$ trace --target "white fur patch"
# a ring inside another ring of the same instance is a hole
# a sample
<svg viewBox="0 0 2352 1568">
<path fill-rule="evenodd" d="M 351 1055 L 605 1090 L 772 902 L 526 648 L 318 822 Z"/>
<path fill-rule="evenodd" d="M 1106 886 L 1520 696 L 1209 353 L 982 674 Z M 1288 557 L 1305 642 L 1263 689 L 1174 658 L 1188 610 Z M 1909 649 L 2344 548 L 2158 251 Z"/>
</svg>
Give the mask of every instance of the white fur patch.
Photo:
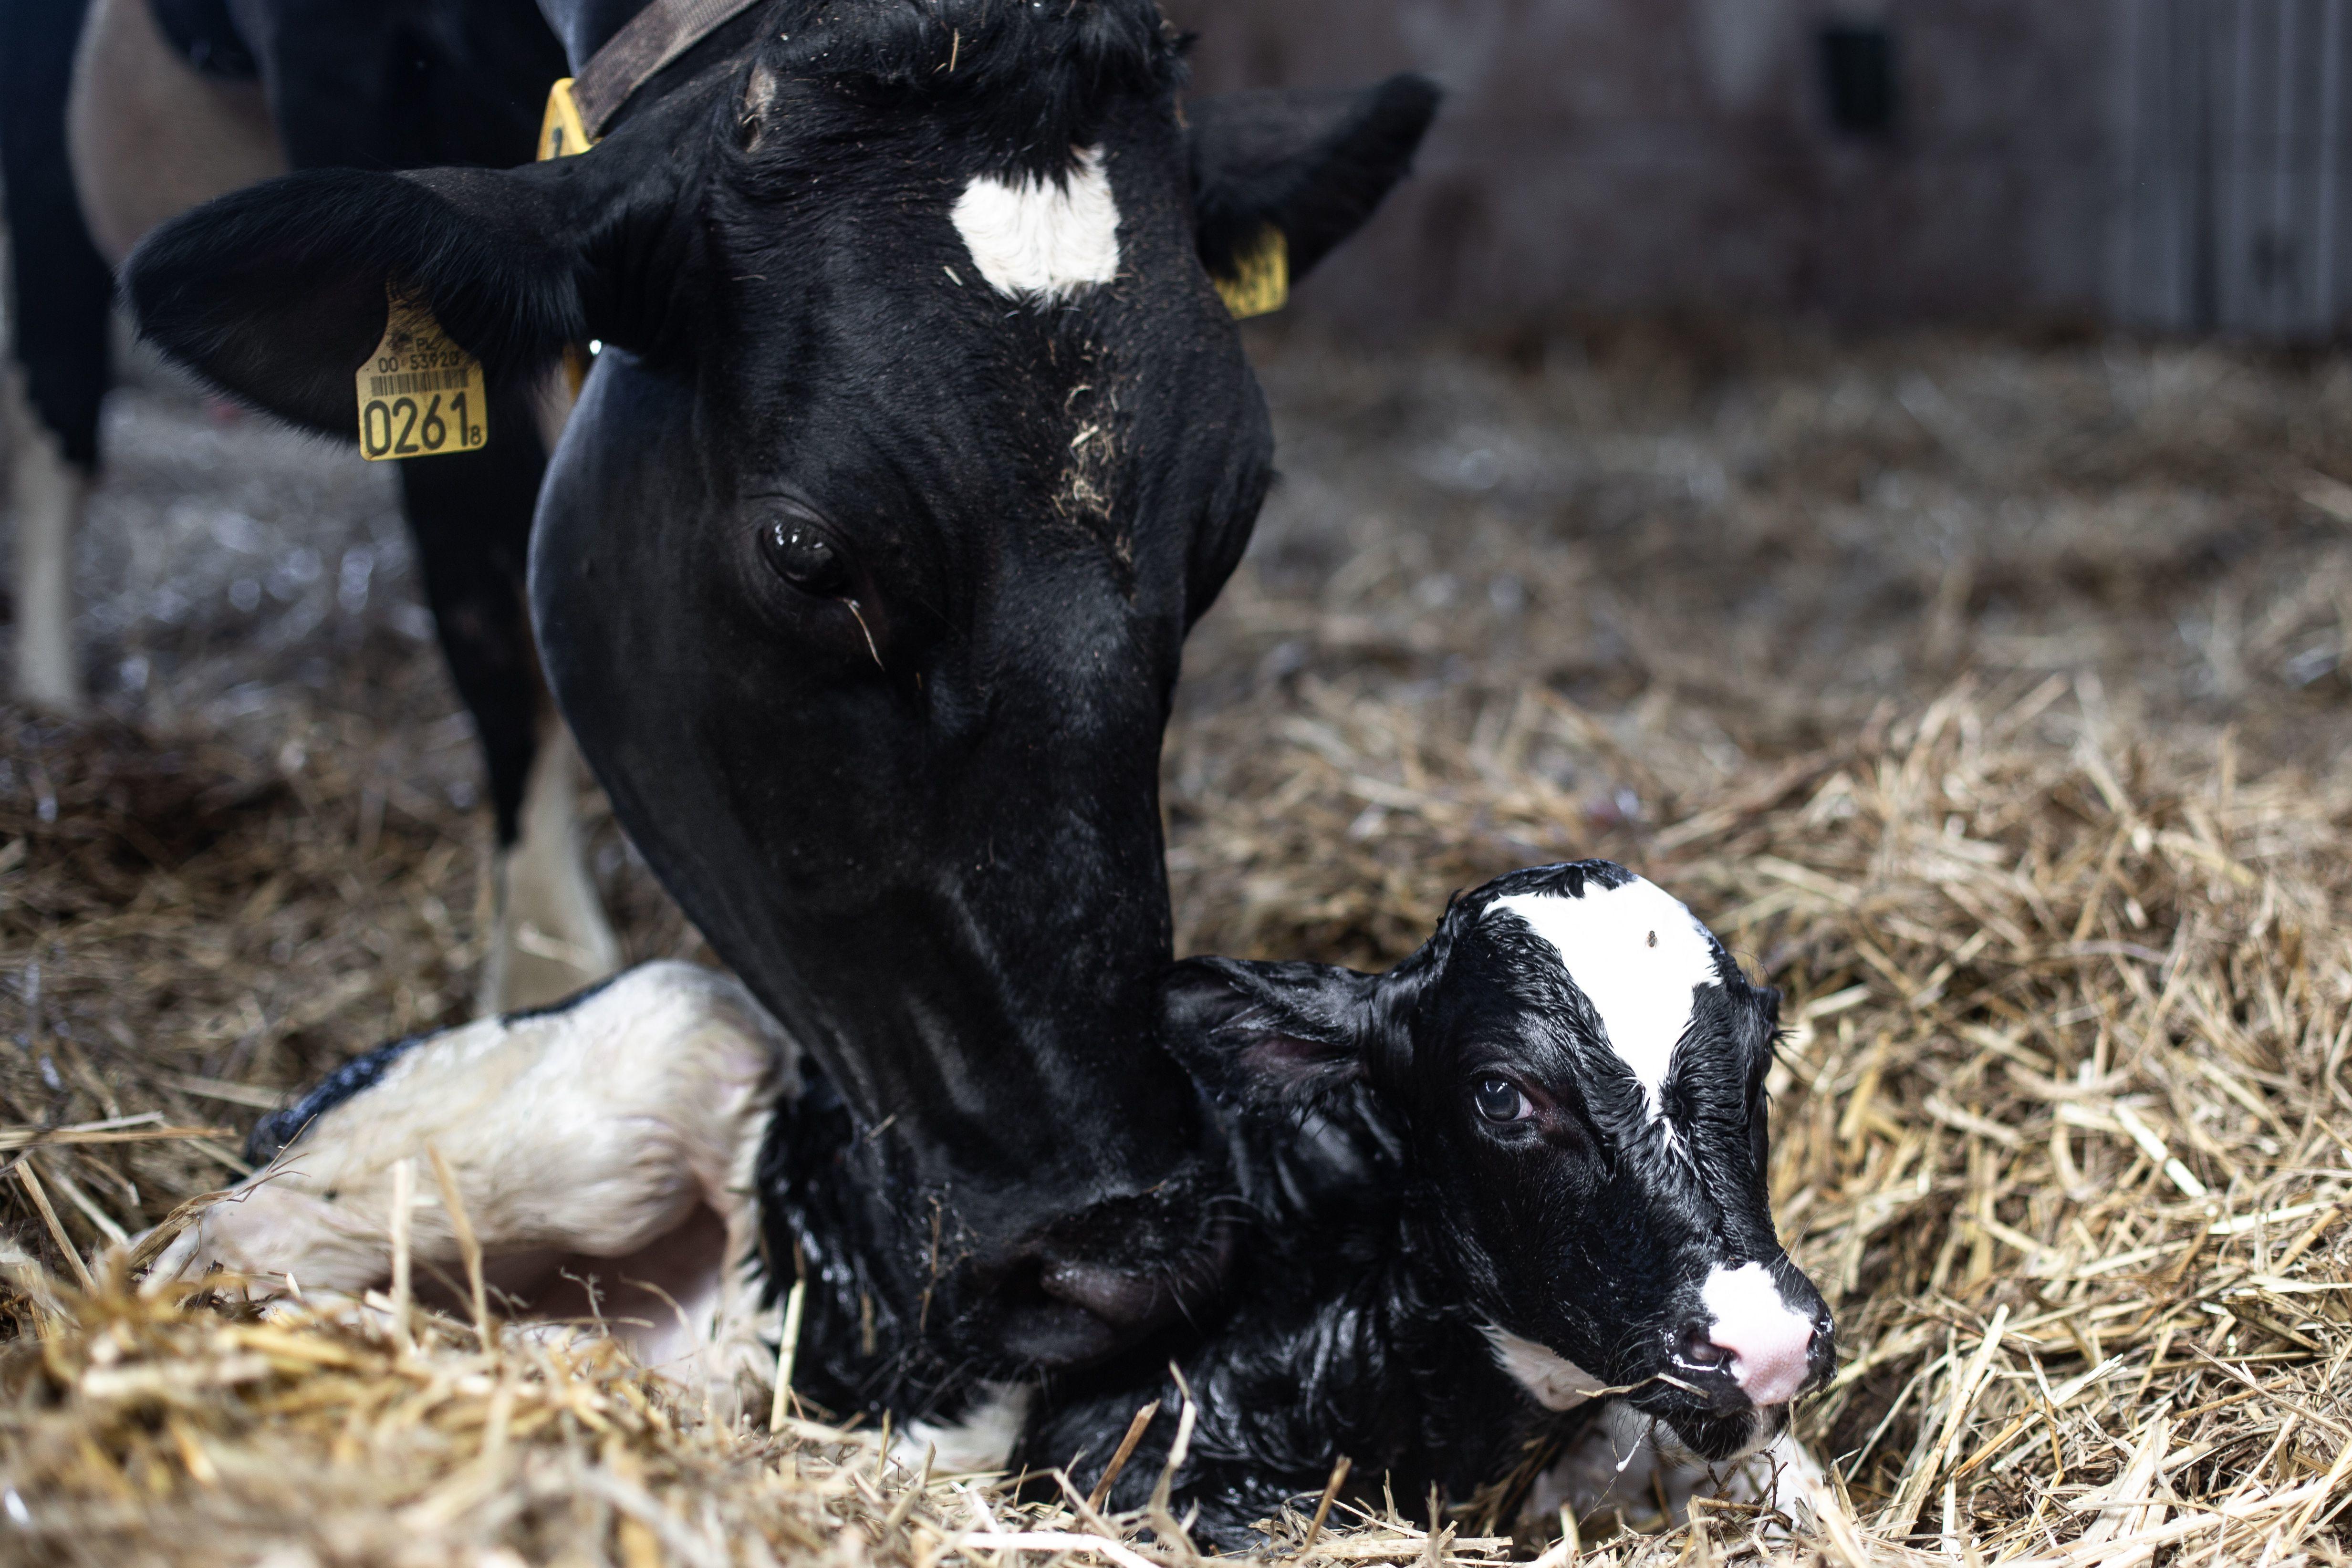
<svg viewBox="0 0 2352 1568">
<path fill-rule="evenodd" d="M 1002 296 L 1041 303 L 1052 302 L 1115 278 L 1119 263 L 1118 230 L 1120 216 L 1099 147 L 1079 151 L 1076 168 L 1063 180 L 1032 177 L 1012 183 L 991 177 L 975 177 L 956 203 L 951 216 L 983 278 Z"/>
<path fill-rule="evenodd" d="M 1490 1325 L 1485 1329 L 1499 1364 L 1545 1408 L 1562 1412 L 1581 1404 L 1608 1385 L 1546 1346 Z"/>
<path fill-rule="evenodd" d="M 920 1469 L 928 1450 L 934 1475 L 991 1474 L 1005 1469 L 1022 1432 L 1035 1392 L 1030 1385 L 1003 1383 L 985 1385 L 988 1391 L 961 1418 L 949 1422 L 913 1421 L 907 1425 L 893 1444 L 894 1456 L 909 1469 Z"/>
<path fill-rule="evenodd" d="M 793 1074 L 792 1044 L 735 978 L 677 962 L 646 965 L 563 1009 L 512 1019 L 487 1019 L 426 1039 L 393 1062 L 378 1082 L 322 1113 L 268 1173 L 207 1210 L 157 1268 L 161 1274 L 220 1267 L 252 1275 L 295 1275 L 306 1288 L 357 1294 L 387 1278 L 393 1167 L 414 1160 L 412 1244 L 420 1262 L 446 1268 L 459 1256 L 428 1155 L 437 1150 L 453 1168 L 467 1214 L 490 1261 L 526 1270 L 568 1255 L 623 1260 L 679 1236 L 708 1236 L 660 1265 L 690 1284 L 682 1339 L 657 1323 L 647 1348 L 653 1360 L 678 1355 L 697 1337 L 744 1339 L 741 1263 L 752 1255 L 757 1217 L 749 1177 L 776 1094 Z M 519 1292 L 541 1281 L 509 1280 Z"/>
<path fill-rule="evenodd" d="M 1691 1500 L 1701 1495 L 1745 1504 L 1766 1504 L 1806 1521 L 1806 1500 L 1826 1473 L 1808 1449 L 1785 1429 L 1740 1458 L 1712 1465 L 1683 1453 L 1663 1424 L 1622 1403 L 1610 1405 L 1554 1467 L 1538 1479 L 1521 1517 L 1528 1520 L 1549 1519 L 1565 1505 L 1581 1517 L 1613 1510 L 1628 1525 L 1650 1532 L 1687 1523 Z M 1767 1539 L 1785 1539 L 1786 1530 L 1768 1525 Z"/>
<path fill-rule="evenodd" d="M 0 441 L 8 444 L 13 463 L 12 499 L 16 518 L 16 588 L 17 695 L 37 706 L 68 714 L 81 710 L 83 698 L 74 640 L 73 540 L 86 507 L 88 477 L 66 459 L 61 444 L 26 402 L 19 370 L 13 364 L 0 365 Z"/>
<path fill-rule="evenodd" d="M 547 1006 L 618 971 L 624 956 L 589 875 L 579 824 L 578 791 L 584 771 L 567 726 L 551 714 L 539 727 L 539 748 L 528 776 L 519 825 L 519 842 L 494 862 L 496 920 L 483 971 L 478 1009 L 484 1016 Z"/>
<path fill-rule="evenodd" d="M 1614 890 L 1588 880 L 1582 897 L 1547 894 L 1517 894 L 1496 900 L 1488 911 L 1507 910 L 1517 915 L 1554 948 L 1570 978 L 1591 1000 L 1613 1050 L 1642 1083 L 1654 1121 L 1664 1113 L 1660 1097 L 1677 1046 L 1689 1028 L 1698 986 L 1720 986 L 1714 941 L 1685 906 L 1646 880 L 1637 878 Z"/>
</svg>

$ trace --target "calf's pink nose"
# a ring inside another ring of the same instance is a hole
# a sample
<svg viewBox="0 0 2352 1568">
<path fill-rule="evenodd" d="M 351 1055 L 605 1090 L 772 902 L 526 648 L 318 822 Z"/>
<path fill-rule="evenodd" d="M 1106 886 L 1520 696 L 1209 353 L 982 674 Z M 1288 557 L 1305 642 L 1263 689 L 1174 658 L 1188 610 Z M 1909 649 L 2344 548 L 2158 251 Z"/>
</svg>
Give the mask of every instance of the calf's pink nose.
<svg viewBox="0 0 2352 1568">
<path fill-rule="evenodd" d="M 1808 1377 L 1814 1326 L 1809 1314 L 1795 1310 L 1784 1301 L 1768 1269 L 1759 1262 L 1734 1269 L 1714 1268 L 1702 1291 L 1702 1300 L 1713 1321 L 1707 1338 L 1733 1358 L 1731 1372 L 1740 1389 L 1759 1407 L 1785 1404 L 1794 1397 Z"/>
</svg>

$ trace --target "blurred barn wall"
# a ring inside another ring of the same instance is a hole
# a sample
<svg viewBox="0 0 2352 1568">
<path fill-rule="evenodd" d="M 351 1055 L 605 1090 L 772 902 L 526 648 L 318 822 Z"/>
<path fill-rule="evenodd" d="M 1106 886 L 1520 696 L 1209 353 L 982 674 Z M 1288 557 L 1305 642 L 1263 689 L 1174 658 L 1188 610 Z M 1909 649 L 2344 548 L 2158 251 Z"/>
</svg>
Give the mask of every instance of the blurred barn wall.
<svg viewBox="0 0 2352 1568">
<path fill-rule="evenodd" d="M 1370 234 L 1301 292 L 1300 314 L 1372 334 L 1439 327 L 1503 331 L 1573 314 L 1664 311 L 1809 313 L 1862 325 L 1956 320 L 2074 320 L 2308 338 L 2338 329 L 2352 296 L 2345 102 L 2347 0 L 1164 0 L 1171 16 L 1201 36 L 1193 57 L 1198 88 L 1349 84 L 1406 68 L 1433 74 L 1452 93 L 1417 173 Z M 1895 103 L 1885 129 L 1841 128 L 1834 116 L 1829 32 L 1890 40 Z"/>
</svg>

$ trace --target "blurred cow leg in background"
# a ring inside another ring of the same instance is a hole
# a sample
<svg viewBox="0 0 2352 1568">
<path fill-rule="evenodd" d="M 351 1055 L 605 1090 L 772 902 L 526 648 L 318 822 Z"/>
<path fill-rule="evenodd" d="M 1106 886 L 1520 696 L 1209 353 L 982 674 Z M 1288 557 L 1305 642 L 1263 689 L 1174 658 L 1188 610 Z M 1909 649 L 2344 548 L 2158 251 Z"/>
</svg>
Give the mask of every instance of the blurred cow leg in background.
<svg viewBox="0 0 2352 1568">
<path fill-rule="evenodd" d="M 75 195 L 64 138 L 65 99 L 83 8 L 68 0 L 7 0 L 0 5 L 0 183 L 5 183 L 9 250 L 7 315 L 9 359 L 0 369 L 0 434 L 6 437 L 16 542 L 14 583 L 16 693 L 37 706 L 70 713 L 82 706 L 82 685 L 72 642 L 71 559 L 73 537 L 97 461 L 99 408 L 107 384 L 111 275 L 89 237 Z"/>
<path fill-rule="evenodd" d="M 0 426 L 10 444 L 9 501 L 16 525 L 14 597 L 16 619 L 16 685 L 18 696 L 35 706 L 71 715 L 82 707 L 83 691 L 72 636 L 71 556 L 90 480 L 90 467 L 67 456 L 67 444 L 25 392 L 26 375 L 11 365 L 1 391 Z M 99 329 L 102 340 L 105 317 L 100 313 Z"/>
<path fill-rule="evenodd" d="M 217 0 L 0 0 L 0 137 L 14 247 L 9 313 L 12 358 L 0 395 L 17 538 L 14 589 L 18 695 L 52 711 L 77 712 L 85 700 L 74 642 L 73 538 L 98 463 L 100 403 L 108 387 L 111 269 L 153 225 L 215 196 L 286 171 L 290 162 L 380 167 L 450 160 L 501 164 L 528 156 L 540 83 L 562 66 L 551 38 L 541 38 L 543 62 L 499 30 L 513 18 L 464 14 L 478 58 L 435 57 L 382 16 L 324 13 L 278 27 L 263 50 L 252 47 Z M 402 464 L 404 500 L 451 674 L 480 736 L 497 828 L 490 900 L 494 911 L 478 1001 L 486 1012 L 542 1005 L 614 972 L 620 956 L 581 855 L 577 821 L 582 769 L 539 674 L 524 600 L 523 560 L 551 423 L 524 398 L 493 410 L 490 447 L 479 454 Z M 479 71 L 506 72 L 509 125 L 477 113 L 461 127 L 435 111 L 480 98 Z M 392 81 L 420 97 L 401 115 L 376 100 Z"/>
<path fill-rule="evenodd" d="M 577 801 L 583 769 L 568 731 L 555 713 L 535 655 L 524 588 L 528 542 L 545 455 L 537 397 L 493 392 L 491 444 L 484 451 L 402 464 L 404 501 L 451 676 L 476 722 L 488 775 L 499 844 L 491 870 L 495 915 L 478 999 L 484 1015 L 545 1005 L 618 969 L 621 952 L 586 871 L 579 839 Z"/>
</svg>

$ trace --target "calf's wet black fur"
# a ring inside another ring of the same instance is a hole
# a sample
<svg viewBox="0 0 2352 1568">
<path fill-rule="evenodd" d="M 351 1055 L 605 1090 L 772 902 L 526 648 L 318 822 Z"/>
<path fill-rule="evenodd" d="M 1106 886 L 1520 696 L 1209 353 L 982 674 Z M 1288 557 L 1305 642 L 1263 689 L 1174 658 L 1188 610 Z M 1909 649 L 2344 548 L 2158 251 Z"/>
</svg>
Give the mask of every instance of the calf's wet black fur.
<svg viewBox="0 0 2352 1568">
<path fill-rule="evenodd" d="M 1828 1308 L 1780 1247 L 1768 1207 L 1766 1080 L 1779 1004 L 1674 902 L 1615 865 L 1586 862 L 1511 873 L 1454 901 L 1428 945 L 1382 977 L 1311 965 L 1196 960 L 1178 967 L 1164 988 L 1164 1038 L 1197 1076 L 1230 1137 L 1245 1205 L 1226 1293 L 1182 1342 L 1043 1387 L 1013 1464 L 1071 1468 L 1081 1487 L 1093 1485 L 1140 1405 L 1159 1398 L 1162 1411 L 1112 1491 L 1115 1507 L 1139 1506 L 1160 1476 L 1184 1396 L 1166 1371 L 1171 1349 L 1199 1408 L 1175 1491 L 1178 1514 L 1198 1503 L 1205 1539 L 1235 1548 L 1288 1497 L 1318 1493 L 1339 1456 L 1351 1458 L 1356 1490 L 1420 1502 L 1433 1485 L 1454 1505 L 1484 1496 L 1506 1527 L 1535 1474 L 1612 1398 L 1651 1418 L 1666 1455 L 1715 1463 L 1753 1453 L 1783 1429 L 1791 1396 L 1825 1379 L 1835 1359 Z M 1597 946 L 1556 947 L 1538 929 L 1558 910 Z M 1642 1051 L 1643 1031 L 1663 1039 L 1670 1054 Z M 1664 991 L 1645 1013 L 1641 986 Z"/>
</svg>

